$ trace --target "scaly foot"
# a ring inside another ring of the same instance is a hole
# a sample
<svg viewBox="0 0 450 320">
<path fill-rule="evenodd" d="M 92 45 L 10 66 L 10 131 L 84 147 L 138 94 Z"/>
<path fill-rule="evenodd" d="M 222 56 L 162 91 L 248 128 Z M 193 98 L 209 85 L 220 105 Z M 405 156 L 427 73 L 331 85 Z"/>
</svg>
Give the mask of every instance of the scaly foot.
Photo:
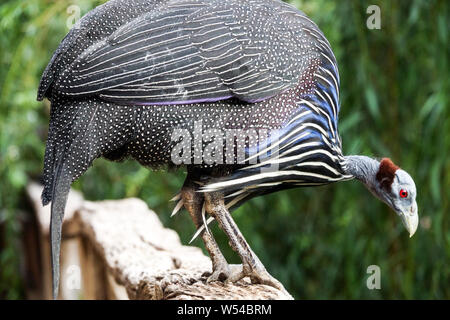
<svg viewBox="0 0 450 320">
<path fill-rule="evenodd" d="M 215 268 L 212 274 L 208 277 L 206 282 L 208 283 L 216 281 L 220 281 L 226 283 L 234 283 L 240 280 L 245 277 L 242 264 L 237 265 L 233 264 L 229 264 L 225 263 L 220 265 Z"/>
<path fill-rule="evenodd" d="M 254 269 L 249 272 L 246 273 L 246 276 L 249 276 L 253 284 L 262 284 L 270 286 L 285 292 L 284 286 L 276 279 L 269 274 L 266 269 L 261 269 L 257 268 L 259 269 Z"/>
</svg>

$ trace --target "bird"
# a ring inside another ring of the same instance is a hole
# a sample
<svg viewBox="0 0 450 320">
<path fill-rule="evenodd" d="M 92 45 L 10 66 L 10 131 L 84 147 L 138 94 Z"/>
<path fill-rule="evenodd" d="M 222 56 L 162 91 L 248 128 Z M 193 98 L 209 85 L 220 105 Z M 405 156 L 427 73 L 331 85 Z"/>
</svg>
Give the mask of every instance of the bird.
<svg viewBox="0 0 450 320">
<path fill-rule="evenodd" d="M 179 194 L 171 200 L 177 201 L 173 214 L 185 207 L 197 229 L 194 237 L 201 237 L 212 261 L 212 271 L 206 282 L 221 281 L 235 282 L 247 276 L 253 282 L 284 289 L 283 285 L 271 276 L 245 239 L 231 215 L 233 210 L 254 197 L 293 188 L 310 187 L 354 179 L 361 181 L 372 194 L 395 211 L 412 237 L 418 227 L 418 212 L 415 183 L 410 175 L 387 158 L 378 158 L 361 155 L 344 155 L 338 128 L 340 104 L 340 81 L 337 63 L 330 44 L 318 26 L 304 13 L 287 3 L 277 0 L 110 0 L 89 12 L 76 23 L 59 45 L 43 73 L 38 89 L 37 100 L 47 98 L 51 105 L 49 127 L 44 158 L 42 204 L 51 204 L 50 238 L 54 298 L 58 297 L 61 230 L 68 193 L 72 182 L 78 179 L 99 157 L 119 162 L 130 158 L 149 168 L 180 168 L 188 173 Z M 236 265 L 228 264 L 207 225 L 216 220 L 242 262 Z"/>
</svg>

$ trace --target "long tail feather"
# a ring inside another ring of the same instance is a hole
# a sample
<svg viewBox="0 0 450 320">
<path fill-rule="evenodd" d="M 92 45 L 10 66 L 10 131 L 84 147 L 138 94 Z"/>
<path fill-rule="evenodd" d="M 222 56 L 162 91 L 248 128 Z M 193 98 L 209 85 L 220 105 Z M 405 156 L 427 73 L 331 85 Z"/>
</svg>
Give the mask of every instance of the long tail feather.
<svg viewBox="0 0 450 320">
<path fill-rule="evenodd" d="M 64 165 L 60 162 L 57 169 L 54 186 L 52 192 L 51 216 L 50 225 L 51 258 L 52 272 L 52 276 L 53 280 L 52 284 L 53 292 L 53 299 L 57 299 L 59 290 L 60 272 L 60 251 L 62 226 L 65 208 L 72 178 L 72 177 L 68 175 Z"/>
</svg>

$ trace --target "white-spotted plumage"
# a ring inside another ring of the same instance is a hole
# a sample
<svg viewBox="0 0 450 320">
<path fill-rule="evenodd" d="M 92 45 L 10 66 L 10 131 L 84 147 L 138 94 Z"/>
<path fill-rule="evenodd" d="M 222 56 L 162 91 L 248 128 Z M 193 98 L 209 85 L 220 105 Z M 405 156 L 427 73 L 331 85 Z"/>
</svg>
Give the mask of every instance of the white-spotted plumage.
<svg viewBox="0 0 450 320">
<path fill-rule="evenodd" d="M 116 161 L 131 157 L 147 167 L 186 166 L 198 173 L 200 192 L 220 191 L 224 194 L 227 208 L 231 210 L 252 197 L 292 187 L 319 185 L 352 178 L 346 173 L 337 126 L 339 107 L 339 78 L 336 60 L 326 39 L 314 23 L 300 11 L 279 0 L 112 0 L 85 15 L 61 43 L 43 74 L 38 93 L 38 99 L 48 98 L 51 102 L 51 118 L 45 156 L 43 204 L 53 201 L 51 230 L 52 246 L 52 262 L 55 270 L 59 268 L 59 244 L 61 237 L 61 225 L 67 194 L 71 183 L 82 175 L 98 157 Z M 208 143 L 202 139 L 204 132 L 224 133 L 228 130 L 242 130 L 244 140 L 235 139 L 229 148 L 223 147 L 223 163 L 204 163 L 202 153 L 199 157 L 195 151 L 206 149 Z M 191 141 L 191 151 L 185 164 L 173 164 L 171 152 L 179 142 L 172 139 L 174 130 L 185 130 Z M 181 195 L 172 200 L 177 201 L 172 216 L 184 206 Z M 213 219 L 202 212 L 203 224 L 199 230 L 204 230 Z M 246 152 L 243 163 L 233 150 L 241 148 Z M 258 133 L 258 140 L 246 136 L 250 129 Z M 274 165 L 279 168 L 274 171 L 267 170 Z M 59 280 L 55 276 L 54 291 Z"/>
</svg>

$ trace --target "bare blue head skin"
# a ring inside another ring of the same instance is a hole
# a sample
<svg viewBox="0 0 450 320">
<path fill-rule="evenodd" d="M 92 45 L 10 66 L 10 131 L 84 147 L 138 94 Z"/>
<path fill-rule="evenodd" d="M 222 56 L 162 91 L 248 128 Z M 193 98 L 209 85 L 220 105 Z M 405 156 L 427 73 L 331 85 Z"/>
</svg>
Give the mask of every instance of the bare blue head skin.
<svg viewBox="0 0 450 320">
<path fill-rule="evenodd" d="M 413 236 L 417 229 L 418 225 L 418 209 L 416 201 L 416 187 L 414 181 L 408 173 L 397 167 L 383 168 L 380 161 L 364 156 L 346 156 L 347 163 L 346 172 L 362 182 L 377 198 L 384 202 L 396 212 L 411 237 Z M 392 175 L 388 178 L 380 175 L 380 168 L 383 172 L 386 170 Z"/>
</svg>

